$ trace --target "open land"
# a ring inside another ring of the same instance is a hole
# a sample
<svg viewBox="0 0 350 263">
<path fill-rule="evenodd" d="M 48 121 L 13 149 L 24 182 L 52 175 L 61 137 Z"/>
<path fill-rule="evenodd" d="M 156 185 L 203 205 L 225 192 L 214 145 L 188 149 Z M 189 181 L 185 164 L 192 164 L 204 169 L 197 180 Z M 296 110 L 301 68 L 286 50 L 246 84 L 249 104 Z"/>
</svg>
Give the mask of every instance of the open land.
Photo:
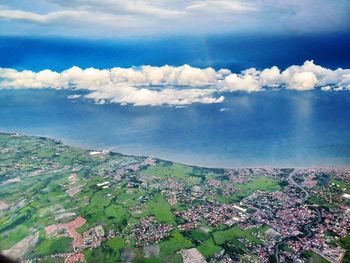
<svg viewBox="0 0 350 263">
<path fill-rule="evenodd" d="M 13 134 L 0 134 L 0 252 L 23 262 L 174 262 L 285 262 L 350 262 L 350 169 L 342 168 L 283 169 L 269 168 L 215 169 L 190 166 L 147 157 L 129 156 L 107 151 L 92 151 L 68 146 L 57 140 Z"/>
</svg>

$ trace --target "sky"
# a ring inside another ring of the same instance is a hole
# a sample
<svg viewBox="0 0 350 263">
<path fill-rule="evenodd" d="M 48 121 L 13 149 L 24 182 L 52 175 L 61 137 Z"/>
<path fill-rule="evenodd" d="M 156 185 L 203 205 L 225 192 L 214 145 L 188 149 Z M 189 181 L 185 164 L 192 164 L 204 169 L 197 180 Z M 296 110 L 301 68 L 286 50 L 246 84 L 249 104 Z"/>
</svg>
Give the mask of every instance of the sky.
<svg viewBox="0 0 350 263">
<path fill-rule="evenodd" d="M 349 0 L 339 0 L 335 1 L 327 0 L 248 0 L 244 1 L 236 0 L 150 0 L 146 1 L 140 0 L 125 1 L 121 0 L 35 0 L 31 1 L 15 0 L 0 0 L 0 35 L 43 36 L 61 36 L 79 38 L 127 38 L 139 36 L 182 35 L 205 35 L 234 33 L 275 34 L 289 34 L 332 33 L 348 31 L 350 20 L 348 14 L 350 10 Z"/>
<path fill-rule="evenodd" d="M 349 165 L 349 153 L 350 35 L 350 2 L 346 0 L 190 0 L 32 0 L 0 0 L 0 130 L 63 138 L 74 145 L 96 148 L 111 148 L 126 153 L 150 155 L 188 163 L 217 166 L 250 165 Z"/>
<path fill-rule="evenodd" d="M 304 0 L 283 1 L 271 0 L 258 0 L 240 1 L 236 0 L 166 1 L 72 0 L 0 1 L 0 89 L 64 89 L 77 91 L 73 98 L 88 98 L 98 104 L 111 103 L 139 106 L 186 106 L 198 103 L 203 104 L 223 103 L 226 93 L 241 92 L 251 93 L 285 89 L 303 91 L 318 89 L 327 92 L 350 91 L 350 78 L 348 45 L 350 38 L 348 13 L 350 5 L 348 1 Z"/>
<path fill-rule="evenodd" d="M 0 68 L 0 89 L 65 89 L 74 90 L 79 93 L 68 97 L 73 100 L 82 97 L 95 101 L 97 104 L 114 103 L 125 105 L 129 104 L 137 106 L 186 106 L 197 103 L 204 104 L 222 103 L 225 99 L 223 93 L 240 92 L 263 92 L 267 90 L 278 90 L 285 89 L 301 91 L 308 91 L 318 88 L 325 92 L 350 91 L 350 69 L 339 68 L 334 70 L 317 65 L 311 60 L 307 60 L 301 65 L 293 65 L 283 70 L 275 66 L 261 70 L 254 68 L 247 69 L 238 73 L 232 72 L 228 69 L 215 70 L 211 67 L 205 68 L 198 68 L 186 65 L 176 67 L 167 65 L 159 67 L 155 66 L 146 66 L 127 68 L 116 67 L 109 69 L 100 69 L 92 68 L 82 69 L 76 66 L 61 72 L 57 72 L 47 69 L 36 72 L 29 70 L 19 71 L 15 69 Z M 88 92 L 83 97 L 79 92 L 82 90 Z"/>
</svg>

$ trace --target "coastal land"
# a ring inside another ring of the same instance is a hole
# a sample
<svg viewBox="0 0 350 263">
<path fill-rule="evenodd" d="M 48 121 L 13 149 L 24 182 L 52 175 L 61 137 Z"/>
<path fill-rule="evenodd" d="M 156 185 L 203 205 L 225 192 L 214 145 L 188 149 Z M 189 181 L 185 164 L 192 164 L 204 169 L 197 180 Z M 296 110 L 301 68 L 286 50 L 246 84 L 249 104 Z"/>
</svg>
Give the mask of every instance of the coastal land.
<svg viewBox="0 0 350 263">
<path fill-rule="evenodd" d="M 132 156 L 106 151 L 90 150 L 68 146 L 58 140 L 16 134 L 0 133 L 0 250 L 3 255 L 26 262 L 68 263 L 73 262 L 148 262 L 152 263 L 201 262 L 330 262 L 335 263 L 350 262 L 350 168 L 237 168 L 229 169 L 197 167 L 143 156 Z"/>
</svg>

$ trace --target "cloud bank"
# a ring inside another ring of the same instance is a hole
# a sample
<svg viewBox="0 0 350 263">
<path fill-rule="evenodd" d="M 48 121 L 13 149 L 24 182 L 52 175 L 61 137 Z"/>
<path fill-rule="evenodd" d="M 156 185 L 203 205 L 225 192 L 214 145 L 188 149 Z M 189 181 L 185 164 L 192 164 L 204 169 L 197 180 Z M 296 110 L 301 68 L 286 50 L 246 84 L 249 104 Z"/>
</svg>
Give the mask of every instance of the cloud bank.
<svg viewBox="0 0 350 263">
<path fill-rule="evenodd" d="M 350 90 L 350 69 L 341 69 L 331 70 L 315 64 L 313 61 L 305 61 L 302 66 L 294 65 L 289 67 L 282 71 L 275 66 L 261 70 L 251 68 L 238 73 L 234 73 L 227 69 L 214 70 L 213 68 L 198 68 L 187 65 L 176 67 L 166 65 L 161 67 L 145 66 L 129 68 L 123 68 L 117 67 L 109 69 L 98 69 L 92 68 L 82 69 L 76 66 L 61 72 L 55 72 L 48 69 L 37 72 L 28 70 L 20 71 L 8 68 L 0 68 L 0 89 L 64 89 L 78 91 L 88 91 L 84 96 L 78 95 L 68 97 L 72 99 L 87 98 L 101 104 L 105 103 L 130 104 L 137 106 L 158 106 L 162 105 L 179 106 L 184 106 L 196 103 L 207 104 L 224 102 L 224 93 L 235 92 L 259 92 L 271 89 L 286 89 L 304 91 L 318 88 L 324 91 Z"/>
<path fill-rule="evenodd" d="M 103 37 L 140 36 L 162 34 L 212 34 L 237 32 L 241 33 L 252 32 L 308 32 L 341 32 L 348 29 L 349 23 L 348 15 L 350 6 L 348 0 L 331 1 L 327 0 L 263 0 L 184 0 L 180 1 L 140 0 L 127 1 L 123 0 L 36 0 L 34 5 L 29 1 L 10 1 L 0 0 L 0 35 L 54 35 L 94 37 Z"/>
</svg>

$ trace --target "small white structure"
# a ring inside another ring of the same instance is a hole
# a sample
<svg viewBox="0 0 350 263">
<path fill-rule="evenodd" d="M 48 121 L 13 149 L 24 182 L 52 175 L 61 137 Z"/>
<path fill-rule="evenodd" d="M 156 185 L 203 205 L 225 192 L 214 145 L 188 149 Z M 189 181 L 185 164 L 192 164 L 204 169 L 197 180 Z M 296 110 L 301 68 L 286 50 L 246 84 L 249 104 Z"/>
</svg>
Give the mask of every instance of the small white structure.
<svg viewBox="0 0 350 263">
<path fill-rule="evenodd" d="M 3 210 L 5 210 L 9 207 L 5 202 L 1 201 L 0 202 L 0 211 Z"/>
<path fill-rule="evenodd" d="M 184 249 L 180 251 L 181 257 L 182 255 L 183 261 L 185 263 L 207 263 L 207 262 L 201 253 L 195 248 L 190 248 L 192 249 Z"/>
<path fill-rule="evenodd" d="M 233 207 L 238 210 L 245 213 L 247 210 L 243 208 L 236 205 L 233 206 Z"/>
<path fill-rule="evenodd" d="M 98 183 L 97 186 L 100 187 L 101 187 L 105 189 L 106 188 L 110 185 L 110 182 L 108 181 L 104 181 L 106 182 Z"/>
<path fill-rule="evenodd" d="M 350 200 L 350 195 L 346 193 L 345 194 L 344 192 L 343 197 Z"/>
<path fill-rule="evenodd" d="M 89 154 L 93 156 L 98 155 L 103 153 L 99 151 L 98 151 L 91 151 Z"/>
</svg>

